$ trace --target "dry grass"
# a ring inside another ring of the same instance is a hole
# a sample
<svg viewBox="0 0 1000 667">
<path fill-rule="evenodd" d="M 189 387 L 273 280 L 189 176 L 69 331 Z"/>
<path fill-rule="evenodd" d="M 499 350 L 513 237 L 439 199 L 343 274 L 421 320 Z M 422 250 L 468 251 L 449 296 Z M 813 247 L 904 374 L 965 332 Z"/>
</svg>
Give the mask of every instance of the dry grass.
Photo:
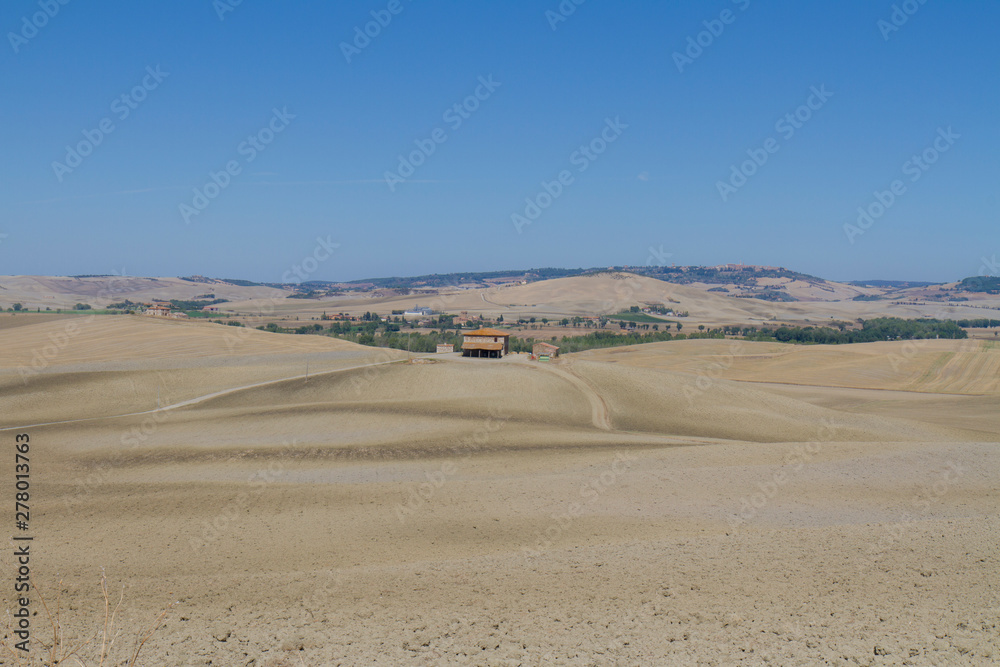
<svg viewBox="0 0 1000 667">
<path fill-rule="evenodd" d="M 176 603 L 169 604 L 148 628 L 134 632 L 131 647 L 122 641 L 127 633 L 116 625 L 124 600 L 124 585 L 117 601 L 113 605 L 106 575 L 102 567 L 100 587 L 103 604 L 103 617 L 99 622 L 99 628 L 89 635 L 80 636 L 68 631 L 62 602 L 63 592 L 63 580 L 58 582 L 56 595 L 50 608 L 50 602 L 34 580 L 31 584 L 43 609 L 52 639 L 45 639 L 43 633 L 36 629 L 32 640 L 41 648 L 32 648 L 27 652 L 16 648 L 17 638 L 13 635 L 15 620 L 8 610 L 4 635 L 0 643 L 4 657 L 0 658 L 0 665 L 7 664 L 22 667 L 37 664 L 53 667 L 66 664 L 81 667 L 103 667 L 113 665 L 136 667 L 144 663 L 139 661 L 143 650 L 149 640 L 162 625 L 167 615 Z M 70 623 L 90 624 L 85 619 L 70 619 Z"/>
</svg>

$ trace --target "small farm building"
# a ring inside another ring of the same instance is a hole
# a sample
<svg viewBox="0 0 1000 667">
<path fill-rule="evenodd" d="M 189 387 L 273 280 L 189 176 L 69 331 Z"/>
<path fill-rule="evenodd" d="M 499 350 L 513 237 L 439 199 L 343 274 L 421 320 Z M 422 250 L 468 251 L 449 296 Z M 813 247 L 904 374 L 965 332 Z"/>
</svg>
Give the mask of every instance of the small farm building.
<svg viewBox="0 0 1000 667">
<path fill-rule="evenodd" d="M 544 356 L 552 358 L 558 356 L 559 348 L 558 346 L 544 342 L 535 342 L 532 348 L 533 355 L 537 358 Z"/>
</svg>

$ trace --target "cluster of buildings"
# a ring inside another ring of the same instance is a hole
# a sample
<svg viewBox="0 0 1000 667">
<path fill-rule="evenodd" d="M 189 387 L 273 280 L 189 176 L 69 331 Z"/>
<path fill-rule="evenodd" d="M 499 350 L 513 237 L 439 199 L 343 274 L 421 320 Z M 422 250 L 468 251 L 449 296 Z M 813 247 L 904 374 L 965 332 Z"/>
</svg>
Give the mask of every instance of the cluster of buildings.
<svg viewBox="0 0 1000 667">
<path fill-rule="evenodd" d="M 509 345 L 510 333 L 486 327 L 463 334 L 462 353 L 463 357 L 492 358 L 501 358 L 509 353 Z M 550 343 L 542 342 L 535 342 L 532 349 L 532 358 L 543 361 L 547 361 L 558 356 L 559 347 Z M 453 345 L 439 345 L 437 350 L 439 353 L 446 352 L 453 352 Z"/>
<path fill-rule="evenodd" d="M 142 313 L 144 316 L 159 317 L 163 317 L 177 319 L 183 319 L 188 317 L 186 313 L 173 310 L 173 306 L 168 302 L 153 302 L 149 304 L 144 304 L 145 308 Z"/>
<path fill-rule="evenodd" d="M 499 359 L 508 354 L 510 350 L 510 333 L 491 328 L 485 327 L 463 334 L 462 355 L 466 357 L 489 358 Z M 184 313 L 174 310 L 170 302 L 154 302 L 144 305 L 143 316 L 181 319 L 189 317 Z M 535 342 L 532 349 L 532 359 L 547 361 L 558 356 L 559 347 L 550 343 Z M 415 307 L 412 311 L 407 311 L 404 315 L 429 315 L 432 309 Z M 454 344 L 439 344 L 436 353 L 454 353 Z M 329 320 L 354 320 L 358 318 L 342 313 L 332 316 L 323 316 Z M 457 320 L 463 322 L 469 321 L 468 313 L 463 311 Z M 218 310 L 217 306 L 210 306 L 205 309 Z"/>
</svg>

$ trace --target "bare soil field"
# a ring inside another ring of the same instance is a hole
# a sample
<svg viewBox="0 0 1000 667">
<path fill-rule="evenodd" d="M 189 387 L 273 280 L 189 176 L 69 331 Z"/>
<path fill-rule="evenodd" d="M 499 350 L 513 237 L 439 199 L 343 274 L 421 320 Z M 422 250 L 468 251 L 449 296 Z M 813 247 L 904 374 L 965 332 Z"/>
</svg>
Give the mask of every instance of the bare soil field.
<svg viewBox="0 0 1000 667">
<path fill-rule="evenodd" d="M 115 665 L 168 604 L 177 603 L 143 648 L 144 665 L 303 665 L 991 665 L 1000 661 L 1000 398 L 998 351 L 985 340 L 802 347 L 717 340 L 678 341 L 580 353 L 546 364 L 513 356 L 497 361 L 429 355 L 422 359 L 324 338 L 137 317 L 45 320 L 0 329 L 0 437 L 9 443 L 22 431 L 31 437 L 32 574 L 50 601 L 60 587 L 66 636 L 95 637 L 104 619 L 99 586 L 102 568 L 116 593 L 124 589 Z M 34 646 L 50 640 L 42 612 L 32 620 Z M 13 497 L 13 458 L 3 471 L 0 493 Z M 4 572 L 15 569 L 13 545 L 0 558 Z M 13 592 L 5 586 L 2 601 L 11 609 Z M 81 654 L 93 665 L 93 642 Z"/>
</svg>

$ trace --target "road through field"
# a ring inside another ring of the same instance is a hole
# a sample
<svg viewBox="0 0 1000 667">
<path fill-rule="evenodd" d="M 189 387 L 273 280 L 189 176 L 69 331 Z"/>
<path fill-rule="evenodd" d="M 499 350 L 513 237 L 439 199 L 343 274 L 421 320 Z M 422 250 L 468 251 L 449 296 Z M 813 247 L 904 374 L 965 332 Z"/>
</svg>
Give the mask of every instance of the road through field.
<svg viewBox="0 0 1000 667">
<path fill-rule="evenodd" d="M 573 371 L 571 362 L 563 361 L 552 363 L 531 363 L 531 367 L 542 369 L 558 376 L 574 385 L 589 401 L 592 413 L 592 422 L 595 428 L 607 431 L 613 430 L 609 411 L 605 401 L 596 388 Z M 520 363 L 530 363 L 520 360 L 516 360 Z"/>
</svg>

